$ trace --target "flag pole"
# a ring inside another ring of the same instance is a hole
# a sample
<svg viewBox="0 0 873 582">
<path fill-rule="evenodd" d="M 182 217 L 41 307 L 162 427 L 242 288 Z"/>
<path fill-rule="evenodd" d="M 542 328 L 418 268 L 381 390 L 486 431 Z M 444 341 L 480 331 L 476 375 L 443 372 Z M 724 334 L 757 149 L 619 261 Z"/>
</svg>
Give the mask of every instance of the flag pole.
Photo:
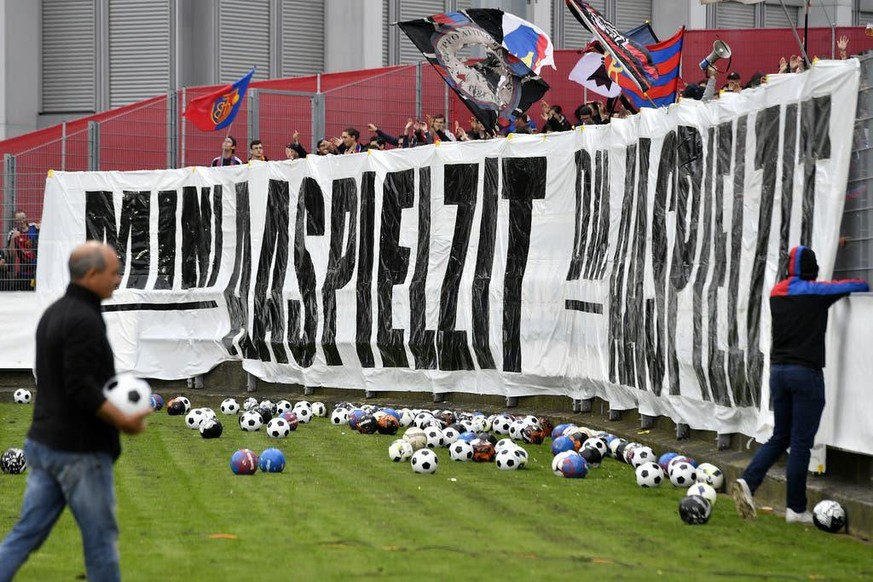
<svg viewBox="0 0 873 582">
<path fill-rule="evenodd" d="M 780 0 L 780 4 L 786 17 L 787 21 L 791 24 L 791 28 L 794 36 L 799 47 L 801 49 L 805 64 L 807 67 L 811 64 L 806 51 L 804 42 L 802 42 L 797 32 L 797 28 L 796 23 L 792 23 L 791 18 L 787 10 L 784 0 Z"/>
</svg>

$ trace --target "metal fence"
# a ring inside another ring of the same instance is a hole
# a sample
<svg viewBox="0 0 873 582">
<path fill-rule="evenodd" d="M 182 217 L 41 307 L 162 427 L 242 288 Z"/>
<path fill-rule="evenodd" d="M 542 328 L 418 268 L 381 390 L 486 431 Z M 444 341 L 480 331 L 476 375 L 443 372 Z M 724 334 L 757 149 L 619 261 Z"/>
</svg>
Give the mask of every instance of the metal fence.
<svg viewBox="0 0 873 582">
<path fill-rule="evenodd" d="M 40 224 L 46 175 L 50 169 L 70 171 L 135 170 L 207 165 L 220 154 L 225 132 L 200 132 L 180 115 L 192 100 L 215 90 L 211 87 L 178 90 L 122 110 L 93 116 L 87 121 L 70 122 L 71 132 L 63 124 L 60 137 L 19 152 L 4 154 L 0 182 L 3 232 L 10 233 L 18 226 L 35 233 Z M 402 132 L 408 118 L 420 119 L 440 113 L 446 116 L 448 129 L 453 129 L 456 121 L 467 127 L 471 115 L 431 66 L 420 64 L 376 70 L 364 76 L 356 72 L 352 82 L 342 84 L 344 76 L 319 76 L 301 85 L 312 91 L 276 89 L 271 81 L 252 87 L 228 133 L 237 138 L 237 156 L 246 161 L 250 140 L 261 139 L 268 159 L 285 159 L 285 146 L 297 131 L 299 142 L 311 153 L 320 138 L 338 136 L 346 127 L 357 127 L 364 141 L 370 137 L 369 123 L 394 136 Z M 859 94 L 855 138 L 842 233 L 845 239 L 837 258 L 837 275 L 873 279 L 873 91 L 873 58 L 862 54 L 862 86 Z M 546 97 L 550 104 L 562 104 L 569 119 L 575 106 L 587 100 L 587 94 L 565 77 L 579 56 L 576 50 L 555 51 L 557 70 L 543 68 L 543 77 L 552 87 Z M 9 260 L 0 260 L 0 289 L 32 289 L 32 276 L 27 269 L 16 271 Z M 528 112 L 538 126 L 542 124 L 538 103 Z M 686 48 L 687 53 L 706 49 L 698 38 Z M 4 258 L 10 254 L 8 235 L 4 242 Z M 23 213 L 25 219 L 16 225 L 15 218 Z"/>
</svg>

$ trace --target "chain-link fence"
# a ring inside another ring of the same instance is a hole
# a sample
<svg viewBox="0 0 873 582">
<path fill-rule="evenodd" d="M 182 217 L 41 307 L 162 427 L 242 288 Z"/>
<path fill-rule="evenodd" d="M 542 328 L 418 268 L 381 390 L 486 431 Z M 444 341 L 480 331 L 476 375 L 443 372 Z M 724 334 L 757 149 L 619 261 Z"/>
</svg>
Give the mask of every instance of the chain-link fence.
<svg viewBox="0 0 873 582">
<path fill-rule="evenodd" d="M 181 115 L 191 101 L 216 89 L 211 87 L 185 89 L 150 99 L 139 104 L 69 123 L 75 130 L 67 131 L 67 123 L 62 126 L 61 137 L 20 152 L 4 154 L 0 182 L 3 233 L 7 233 L 0 254 L 0 290 L 32 290 L 46 176 L 50 169 L 70 171 L 136 170 L 208 165 L 221 154 L 225 135 L 233 136 L 237 143 L 235 154 L 244 162 L 248 159 L 251 139 L 262 140 L 268 160 L 286 159 L 286 147 L 295 137 L 307 153 L 315 153 L 318 140 L 340 136 L 347 127 L 357 128 L 363 145 L 374 135 L 369 124 L 396 138 L 402 135 L 409 119 L 423 121 L 438 114 L 446 116 L 446 129 L 453 132 L 456 122 L 468 129 L 471 114 L 430 65 L 422 63 L 367 72 L 357 72 L 346 85 L 333 76 L 323 85 L 321 76 L 293 85 L 307 90 L 280 90 L 273 81 L 250 89 L 231 127 L 219 132 L 200 132 Z M 862 85 L 859 95 L 855 138 L 842 233 L 844 238 L 837 259 L 836 276 L 873 279 L 873 59 L 862 54 Z M 557 70 L 544 68 L 541 75 L 552 86 L 545 100 L 563 106 L 565 117 L 574 121 L 573 110 L 589 97 L 579 86 L 566 80 L 566 71 L 571 70 L 580 53 L 569 50 L 555 52 Z M 542 127 L 539 103 L 528 111 L 536 127 Z"/>
</svg>

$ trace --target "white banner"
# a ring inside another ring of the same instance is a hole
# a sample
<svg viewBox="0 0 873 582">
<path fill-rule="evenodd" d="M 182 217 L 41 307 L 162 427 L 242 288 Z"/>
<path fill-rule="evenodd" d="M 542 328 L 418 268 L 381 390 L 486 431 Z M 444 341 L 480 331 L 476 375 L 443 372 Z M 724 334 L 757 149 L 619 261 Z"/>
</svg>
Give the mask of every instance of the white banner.
<svg viewBox="0 0 873 582">
<path fill-rule="evenodd" d="M 823 278 L 832 272 L 843 206 L 859 77 L 858 63 L 819 62 L 806 74 L 773 76 L 769 85 L 707 103 L 689 101 L 582 131 L 332 157 L 234 167 L 119 173 L 56 173 L 47 180 L 36 291 L 46 303 L 62 293 L 67 283 L 66 260 L 72 247 L 89 237 L 115 243 L 126 264 L 121 288 L 106 309 L 119 366 L 150 377 L 179 378 L 202 372 L 228 358 L 243 358 L 245 369 L 268 381 L 372 390 L 458 392 L 506 395 L 561 394 L 574 398 L 605 397 L 615 409 L 633 408 L 722 433 L 768 434 L 769 290 L 784 272 L 789 247 L 803 242 L 817 251 Z"/>
</svg>

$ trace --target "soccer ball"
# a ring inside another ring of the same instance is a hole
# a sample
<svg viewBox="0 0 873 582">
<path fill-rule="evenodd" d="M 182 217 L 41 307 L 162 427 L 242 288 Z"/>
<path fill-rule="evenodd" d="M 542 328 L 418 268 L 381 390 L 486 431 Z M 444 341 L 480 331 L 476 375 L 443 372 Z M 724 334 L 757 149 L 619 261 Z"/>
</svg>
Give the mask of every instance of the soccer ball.
<svg viewBox="0 0 873 582">
<path fill-rule="evenodd" d="M 373 434 L 377 432 L 378 427 L 378 423 L 375 417 L 371 414 L 366 414 L 360 418 L 357 424 L 357 430 L 362 434 Z"/>
<path fill-rule="evenodd" d="M 432 426 L 432 427 L 427 428 L 425 432 L 426 436 L 426 443 L 428 448 L 439 448 L 443 447 L 445 443 L 443 433 L 441 429 Z"/>
<path fill-rule="evenodd" d="M 411 458 L 411 466 L 416 473 L 426 474 L 433 473 L 436 471 L 438 464 L 438 457 L 432 450 L 424 448 L 414 452 Z"/>
<path fill-rule="evenodd" d="M 313 415 L 319 417 L 327 417 L 327 409 L 324 403 L 320 402 L 316 402 L 311 405 L 311 410 Z"/>
<path fill-rule="evenodd" d="M 241 475 L 248 475 L 253 474 L 257 471 L 259 459 L 257 455 L 252 451 L 248 449 L 240 449 L 233 453 L 230 463 L 230 466 L 234 474 Z"/>
<path fill-rule="evenodd" d="M 501 414 L 496 416 L 492 423 L 492 430 L 497 433 L 504 435 L 509 434 L 510 427 L 513 420 L 505 414 Z"/>
<path fill-rule="evenodd" d="M 460 433 L 457 429 L 451 426 L 445 428 L 442 432 L 443 434 L 444 446 L 448 446 L 457 441 L 460 435 Z"/>
<path fill-rule="evenodd" d="M 690 463 L 682 461 L 684 462 L 674 463 L 670 469 L 669 474 L 670 480 L 675 487 L 688 487 L 697 481 L 697 471 Z"/>
<path fill-rule="evenodd" d="M 7 474 L 20 474 L 26 471 L 27 467 L 27 461 L 23 450 L 19 448 L 8 448 L 0 457 L 0 471 Z"/>
<path fill-rule="evenodd" d="M 684 497 L 679 504 L 679 515 L 684 522 L 692 525 L 703 524 L 707 523 L 710 518 L 712 511 L 712 506 L 706 498 L 696 495 Z"/>
<path fill-rule="evenodd" d="M 570 437 L 562 436 L 553 440 L 551 447 L 551 451 L 554 456 L 562 452 L 569 451 L 576 452 L 576 448 L 574 442 Z"/>
<path fill-rule="evenodd" d="M 523 441 L 530 444 L 541 444 L 545 441 L 546 431 L 538 425 L 529 425 L 522 428 L 521 434 Z"/>
<path fill-rule="evenodd" d="M 277 405 L 268 399 L 263 399 L 259 404 L 257 408 L 260 409 L 267 409 L 269 412 L 271 417 L 277 413 Z"/>
<path fill-rule="evenodd" d="M 609 450 L 607 444 L 603 439 L 596 437 L 590 437 L 583 441 L 581 448 L 592 448 L 598 451 L 601 455 L 601 457 L 607 454 L 608 450 Z"/>
<path fill-rule="evenodd" d="M 238 402 L 232 398 L 228 398 L 223 400 L 220 406 L 220 410 L 223 414 L 230 415 L 234 415 L 238 413 L 240 409 Z"/>
<path fill-rule="evenodd" d="M 524 468 L 528 462 L 529 456 L 526 450 L 519 446 L 517 446 L 510 450 L 512 450 L 513 455 L 517 458 L 520 464 L 520 468 Z"/>
<path fill-rule="evenodd" d="M 601 454 L 597 449 L 589 448 L 584 448 L 579 451 L 579 453 L 588 463 L 590 468 L 595 468 L 599 467 L 601 463 L 603 458 Z"/>
<path fill-rule="evenodd" d="M 281 400 L 275 404 L 276 413 L 279 415 L 293 408 L 292 404 L 287 400 Z"/>
<path fill-rule="evenodd" d="M 184 413 L 187 414 L 191 409 L 191 404 L 190 400 L 186 397 L 182 396 L 178 396 L 177 399 L 179 401 L 183 404 L 184 408 Z"/>
<path fill-rule="evenodd" d="M 495 462 L 498 469 L 503 470 L 516 470 L 522 467 L 522 462 L 516 454 L 513 448 L 505 448 L 496 454 Z"/>
<path fill-rule="evenodd" d="M 468 441 L 462 440 L 458 440 L 449 447 L 450 456 L 452 460 L 465 462 L 467 461 L 471 461 L 473 457 L 473 446 Z"/>
<path fill-rule="evenodd" d="M 139 414 L 151 410 L 151 389 L 147 382 L 130 374 L 119 374 L 110 379 L 103 387 L 103 393 L 107 400 L 126 415 Z"/>
<path fill-rule="evenodd" d="M 724 473 L 717 467 L 709 463 L 701 463 L 697 468 L 697 478 L 698 482 L 704 482 L 713 487 L 716 491 L 721 490 L 724 485 Z"/>
<path fill-rule="evenodd" d="M 704 482 L 698 482 L 688 488 L 686 495 L 688 496 L 695 495 L 703 497 L 709 501 L 713 507 L 717 501 L 717 493 L 715 488 Z"/>
<path fill-rule="evenodd" d="M 414 453 L 412 446 L 406 439 L 397 439 L 388 447 L 388 454 L 390 459 L 395 462 L 404 462 L 410 459 Z"/>
<path fill-rule="evenodd" d="M 335 408 L 331 415 L 331 423 L 335 425 L 348 425 L 349 415 L 347 409 L 343 408 Z"/>
<path fill-rule="evenodd" d="M 29 404 L 32 400 L 32 395 L 30 391 L 23 388 L 18 388 L 14 393 L 14 402 L 20 404 Z"/>
<path fill-rule="evenodd" d="M 255 409 L 259 406 L 258 400 L 253 397 L 247 397 L 243 404 L 243 411 L 249 411 Z"/>
<path fill-rule="evenodd" d="M 648 488 L 659 487 L 664 478 L 664 473 L 660 466 L 656 463 L 651 461 L 647 461 L 639 465 L 635 471 L 637 484 L 641 487 Z"/>
<path fill-rule="evenodd" d="M 503 438 L 498 441 L 495 445 L 495 449 L 498 454 L 503 450 L 509 448 L 517 446 L 510 438 Z"/>
<path fill-rule="evenodd" d="M 633 454 L 630 460 L 632 465 L 636 468 L 647 462 L 656 462 L 657 458 L 652 449 L 646 446 L 642 446 L 634 449 Z"/>
<path fill-rule="evenodd" d="M 164 401 L 161 395 L 157 394 L 158 393 L 153 393 L 151 397 L 151 406 L 154 410 L 159 411 L 164 407 Z"/>
<path fill-rule="evenodd" d="M 555 475 L 559 476 L 563 476 L 561 469 L 562 464 L 564 459 L 572 455 L 577 454 L 576 451 L 568 450 L 559 453 L 553 457 L 552 462 L 552 470 Z"/>
<path fill-rule="evenodd" d="M 407 429 L 403 437 L 405 440 L 409 441 L 413 448 L 416 451 L 427 446 L 427 436 L 424 430 L 414 426 Z"/>
<path fill-rule="evenodd" d="M 310 422 L 313 416 L 313 412 L 311 406 L 307 403 L 302 401 L 297 403 L 294 407 L 293 411 L 297 416 L 299 422 L 305 424 Z"/>
<path fill-rule="evenodd" d="M 835 533 L 847 527 L 848 520 L 847 515 L 844 509 L 838 502 L 831 500 L 824 500 L 815 505 L 813 512 L 813 521 L 816 527 L 824 531 L 831 533 Z"/>
<path fill-rule="evenodd" d="M 491 424 L 488 418 L 481 414 L 477 414 L 479 415 L 474 416 L 472 420 L 474 432 L 488 432 L 491 428 Z"/>
<path fill-rule="evenodd" d="M 262 452 L 258 461 L 258 465 L 261 471 L 267 473 L 278 473 L 284 470 L 286 463 L 284 455 L 279 449 L 273 448 L 268 448 Z"/>
<path fill-rule="evenodd" d="M 207 417 L 203 410 L 204 409 L 197 408 L 192 410 L 188 414 L 185 419 L 186 426 L 191 429 L 195 430 L 199 430 L 201 424 Z"/>
<path fill-rule="evenodd" d="M 289 411 L 285 411 L 278 416 L 288 422 L 289 430 L 293 432 L 297 429 L 299 422 L 296 413 Z"/>
<path fill-rule="evenodd" d="M 170 400 L 167 404 L 167 409 L 168 415 L 172 416 L 176 416 L 185 414 L 185 406 L 183 402 L 177 398 L 175 398 Z"/>
<path fill-rule="evenodd" d="M 411 411 L 407 408 L 403 408 L 400 412 L 400 416 L 399 420 L 402 427 L 408 427 L 413 422 L 414 417 Z"/>
<path fill-rule="evenodd" d="M 659 457 L 658 462 L 666 474 L 670 473 L 668 463 L 679 454 L 675 452 L 668 452 L 663 454 Z"/>
<path fill-rule="evenodd" d="M 269 437 L 274 438 L 285 438 L 290 434 L 291 430 L 287 421 L 283 417 L 278 417 L 270 420 L 267 424 L 266 430 Z"/>
<path fill-rule="evenodd" d="M 574 454 L 566 456 L 561 462 L 560 467 L 561 475 L 566 478 L 584 478 L 588 473 L 588 468 L 587 463 L 583 457 L 577 453 L 574 452 Z"/>
<path fill-rule="evenodd" d="M 251 432 L 258 431 L 261 427 L 263 423 L 261 415 L 253 410 L 245 412 L 239 417 L 239 423 L 242 430 Z"/>
<path fill-rule="evenodd" d="M 473 462 L 491 462 L 495 459 L 496 451 L 493 444 L 489 441 L 481 439 L 477 439 L 471 442 L 473 449 Z"/>
<path fill-rule="evenodd" d="M 377 430 L 380 434 L 391 435 L 395 435 L 398 431 L 400 426 L 399 422 L 395 416 L 388 414 L 382 414 L 377 421 Z"/>
<path fill-rule="evenodd" d="M 207 418 L 200 423 L 199 431 L 202 438 L 207 439 L 216 438 L 220 437 L 223 431 L 223 427 L 220 422 L 215 419 Z"/>
<path fill-rule="evenodd" d="M 525 427 L 524 421 L 520 420 L 515 420 L 510 424 L 509 431 L 509 435 L 512 439 L 517 441 L 522 440 L 522 431 Z"/>
</svg>

